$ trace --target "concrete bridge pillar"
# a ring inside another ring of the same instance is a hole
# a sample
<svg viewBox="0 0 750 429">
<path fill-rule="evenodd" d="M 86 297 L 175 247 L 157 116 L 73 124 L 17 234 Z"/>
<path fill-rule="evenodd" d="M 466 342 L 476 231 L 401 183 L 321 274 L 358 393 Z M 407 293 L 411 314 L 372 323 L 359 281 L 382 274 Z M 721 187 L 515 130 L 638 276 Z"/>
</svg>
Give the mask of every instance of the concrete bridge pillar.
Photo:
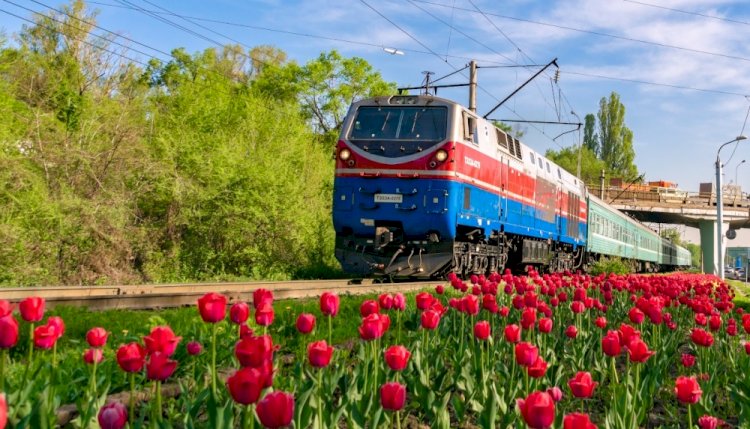
<svg viewBox="0 0 750 429">
<path fill-rule="evenodd" d="M 717 236 L 717 222 L 713 220 L 700 220 L 699 224 L 702 258 L 703 264 L 702 271 L 705 273 L 712 273 L 718 276 L 723 268 L 723 263 L 718 260 L 718 253 L 716 248 Z M 725 233 L 729 228 L 729 223 L 723 223 L 720 233 Z M 726 240 L 723 241 L 724 253 L 726 250 Z"/>
</svg>

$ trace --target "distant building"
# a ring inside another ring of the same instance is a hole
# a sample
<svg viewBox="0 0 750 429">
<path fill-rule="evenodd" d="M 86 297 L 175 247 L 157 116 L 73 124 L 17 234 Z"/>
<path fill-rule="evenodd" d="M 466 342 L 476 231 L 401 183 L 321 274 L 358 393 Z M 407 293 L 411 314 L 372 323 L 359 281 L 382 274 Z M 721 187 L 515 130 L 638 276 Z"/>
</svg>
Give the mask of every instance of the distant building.
<svg viewBox="0 0 750 429">
<path fill-rule="evenodd" d="M 748 259 L 750 259 L 750 247 L 728 247 L 726 253 L 725 261 L 725 265 L 729 266 L 733 268 L 746 268 L 748 265 Z"/>
</svg>

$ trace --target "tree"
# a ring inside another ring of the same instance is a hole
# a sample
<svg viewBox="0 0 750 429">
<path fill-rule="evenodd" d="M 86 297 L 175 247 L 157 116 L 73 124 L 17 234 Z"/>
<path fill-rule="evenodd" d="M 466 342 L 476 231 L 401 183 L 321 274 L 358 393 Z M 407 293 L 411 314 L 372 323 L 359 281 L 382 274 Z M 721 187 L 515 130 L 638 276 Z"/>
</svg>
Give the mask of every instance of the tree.
<svg viewBox="0 0 750 429">
<path fill-rule="evenodd" d="M 676 245 L 681 246 L 683 245 L 682 237 L 680 233 L 677 228 L 667 228 L 660 231 L 660 237 L 668 239 Z"/>
<path fill-rule="evenodd" d="M 694 268 L 702 268 L 702 253 L 700 245 L 688 242 L 683 245 L 690 251 L 691 255 L 691 266 Z"/>
<path fill-rule="evenodd" d="M 589 149 L 598 158 L 600 155 L 600 149 L 598 140 L 598 136 L 595 132 L 596 119 L 593 114 L 586 114 L 584 121 L 585 122 L 584 129 L 583 145 Z"/>
<path fill-rule="evenodd" d="M 598 181 L 602 170 L 606 170 L 606 166 L 604 162 L 596 157 L 596 155 L 586 146 L 580 147 L 581 167 L 581 175 L 580 179 L 585 183 L 598 185 Z M 546 151 L 545 156 L 546 157 L 572 174 L 575 175 L 577 171 L 579 152 L 579 146 L 570 146 L 557 151 L 550 149 Z"/>
<path fill-rule="evenodd" d="M 600 108 L 597 116 L 599 124 L 599 156 L 606 164 L 613 175 L 618 176 L 626 180 L 634 180 L 638 175 L 637 168 L 633 163 L 635 155 L 632 144 L 633 132 L 624 124 L 625 108 L 616 92 L 612 92 L 607 100 L 604 96 L 600 101 Z"/>
<path fill-rule="evenodd" d="M 272 97 L 286 100 L 293 95 L 300 105 L 303 115 L 308 118 L 316 133 L 325 136 L 325 141 L 333 141 L 336 137 L 351 103 L 361 98 L 393 94 L 397 91 L 395 83 L 384 81 L 379 72 L 374 71 L 371 65 L 363 59 L 355 57 L 349 58 L 342 57 L 336 50 L 321 54 L 318 58 L 310 61 L 303 66 L 291 63 L 280 66 L 266 66 L 254 82 L 252 86 Z"/>
</svg>

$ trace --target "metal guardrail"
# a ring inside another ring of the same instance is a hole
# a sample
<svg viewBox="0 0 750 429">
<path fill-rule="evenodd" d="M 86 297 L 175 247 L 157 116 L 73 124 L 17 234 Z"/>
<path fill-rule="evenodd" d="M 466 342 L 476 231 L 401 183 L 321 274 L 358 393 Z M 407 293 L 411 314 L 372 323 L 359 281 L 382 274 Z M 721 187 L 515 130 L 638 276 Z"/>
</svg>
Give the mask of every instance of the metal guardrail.
<svg viewBox="0 0 750 429">
<path fill-rule="evenodd" d="M 209 292 L 221 293 L 229 297 L 231 301 L 251 301 L 253 291 L 262 288 L 271 290 L 277 299 L 295 299 L 316 297 L 327 291 L 342 295 L 347 294 L 357 295 L 384 292 L 408 292 L 424 289 L 439 282 L 376 283 L 369 279 L 358 283 L 350 280 L 315 280 L 307 281 L 209 283 L 142 285 L 47 287 L 21 287 L 0 289 L 0 299 L 16 302 L 31 296 L 44 297 L 49 308 L 59 305 L 86 307 L 93 311 L 117 309 L 148 309 L 187 306 L 195 304 L 198 298 Z"/>
<path fill-rule="evenodd" d="M 608 203 L 630 203 L 645 202 L 661 204 L 672 204 L 696 206 L 716 206 L 716 194 L 712 192 L 708 193 L 704 192 L 693 192 L 683 191 L 676 189 L 653 189 L 648 191 L 640 190 L 630 190 L 619 187 L 604 187 L 604 200 Z M 724 206 L 733 207 L 750 207 L 750 196 L 745 193 L 739 193 L 729 194 L 723 193 Z M 597 196 L 601 195 L 601 188 L 597 186 L 588 186 L 589 192 Z"/>
</svg>

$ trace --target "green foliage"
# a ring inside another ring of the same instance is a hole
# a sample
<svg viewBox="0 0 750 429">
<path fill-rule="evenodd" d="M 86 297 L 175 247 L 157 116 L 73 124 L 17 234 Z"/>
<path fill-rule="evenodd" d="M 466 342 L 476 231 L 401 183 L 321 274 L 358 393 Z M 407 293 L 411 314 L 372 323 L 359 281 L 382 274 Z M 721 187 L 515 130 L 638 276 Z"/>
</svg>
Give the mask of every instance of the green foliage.
<svg viewBox="0 0 750 429">
<path fill-rule="evenodd" d="M 603 97 L 600 101 L 600 108 L 597 116 L 599 124 L 599 141 L 600 157 L 606 164 L 615 176 L 628 180 L 634 180 L 638 175 L 637 168 L 633 163 L 635 155 L 632 143 L 634 133 L 624 124 L 625 108 L 616 92 L 612 92 L 608 99 Z"/>
<path fill-rule="evenodd" d="M 702 253 L 700 245 L 693 243 L 687 242 L 682 244 L 686 249 L 690 251 L 691 255 L 691 266 L 694 268 L 700 268 L 702 265 L 701 260 L 702 262 Z"/>
<path fill-rule="evenodd" d="M 680 232 L 677 228 L 666 228 L 660 231 L 660 235 L 662 238 L 666 238 L 670 240 L 675 244 L 680 246 L 684 246 Z"/>
<path fill-rule="evenodd" d="M 495 126 L 503 131 L 507 134 L 511 135 L 520 140 L 526 132 L 517 124 L 515 126 L 505 123 L 501 121 L 497 121 L 493 120 L 492 122 Z"/>
<path fill-rule="evenodd" d="M 393 92 L 395 85 L 385 82 L 364 60 L 328 53 L 302 67 L 286 62 L 286 55 L 276 48 L 262 46 L 246 51 L 236 44 L 192 54 L 177 48 L 169 62 L 152 61 L 144 69 L 91 45 L 112 49 L 107 42 L 93 36 L 95 17 L 80 0 L 75 0 L 60 14 L 35 18 L 38 24 L 23 28 L 15 46 L 0 45 L 0 170 L 0 285 L 93 284 L 251 278 L 280 278 L 341 275 L 333 256 L 333 233 L 330 217 L 333 168 L 329 148 L 319 141 L 331 141 L 350 102 L 359 97 Z"/>
<path fill-rule="evenodd" d="M 593 114 L 587 114 L 584 119 L 584 130 L 583 145 L 587 148 L 594 154 L 597 159 L 600 155 L 600 147 L 597 134 L 595 134 L 595 125 L 596 119 Z"/>
<path fill-rule="evenodd" d="M 608 258 L 602 257 L 591 266 L 589 272 L 591 275 L 608 274 L 612 273 L 619 275 L 629 274 L 633 272 L 632 267 L 619 258 Z"/>
<path fill-rule="evenodd" d="M 598 185 L 600 176 L 602 170 L 606 170 L 606 166 L 604 162 L 596 157 L 595 153 L 585 146 L 570 146 L 557 151 L 550 149 L 546 150 L 545 157 L 546 157 L 572 174 L 576 176 L 579 159 L 579 148 L 580 150 L 580 164 L 581 180 L 585 183 L 594 184 Z"/>
</svg>

